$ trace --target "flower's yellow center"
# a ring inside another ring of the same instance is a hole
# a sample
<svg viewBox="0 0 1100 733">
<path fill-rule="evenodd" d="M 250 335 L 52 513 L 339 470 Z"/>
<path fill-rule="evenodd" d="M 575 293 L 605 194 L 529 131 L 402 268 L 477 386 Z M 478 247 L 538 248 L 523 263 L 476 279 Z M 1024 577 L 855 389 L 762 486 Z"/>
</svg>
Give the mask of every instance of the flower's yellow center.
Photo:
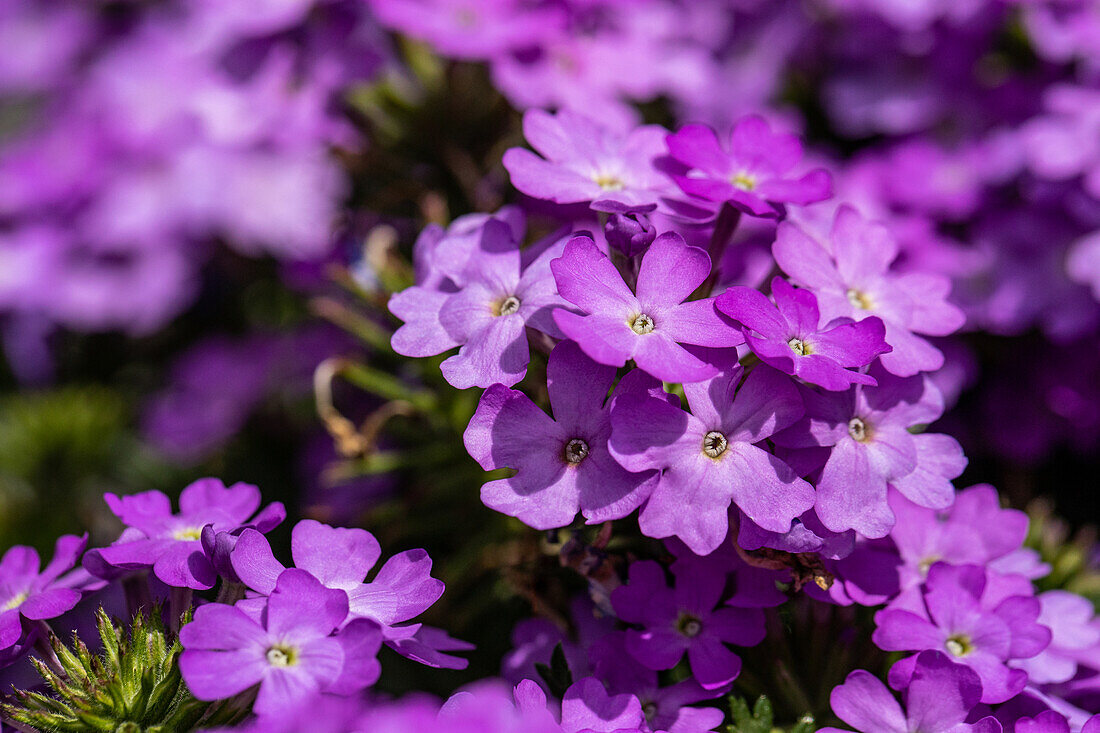
<svg viewBox="0 0 1100 733">
<path fill-rule="evenodd" d="M 851 305 L 862 310 L 872 310 L 874 306 L 873 302 L 867 294 L 855 289 L 849 289 L 846 293 L 847 298 Z"/>
<path fill-rule="evenodd" d="M 11 610 L 19 607 L 25 602 L 28 596 L 28 592 L 20 592 L 13 596 L 8 602 L 3 605 L 2 610 Z"/>
<path fill-rule="evenodd" d="M 590 449 L 588 444 L 583 440 L 579 438 L 573 438 L 565 446 L 563 451 L 566 462 L 572 465 L 578 464 L 586 458 L 589 454 Z"/>
<path fill-rule="evenodd" d="M 965 634 L 954 634 L 947 639 L 945 643 L 945 647 L 954 657 L 964 657 L 971 653 L 975 648 L 969 636 Z"/>
<path fill-rule="evenodd" d="M 935 556 L 930 556 L 921 560 L 918 565 L 918 569 L 922 577 L 926 577 L 930 569 L 931 565 L 940 560 L 940 558 Z"/>
<path fill-rule="evenodd" d="M 687 637 L 692 638 L 698 635 L 702 629 L 702 624 L 700 620 L 690 615 L 682 614 L 678 620 L 677 627 L 680 633 Z"/>
<path fill-rule="evenodd" d="M 189 527 L 178 529 L 172 534 L 173 538 L 177 540 L 188 541 L 198 540 L 201 539 L 201 528 L 195 527 Z"/>
<path fill-rule="evenodd" d="M 498 302 L 494 304 L 493 311 L 495 316 L 506 316 L 514 314 L 518 311 L 521 305 L 521 301 L 513 295 L 509 295 Z"/>
<path fill-rule="evenodd" d="M 602 172 L 598 172 L 592 176 L 592 180 L 602 189 L 608 191 L 619 191 L 625 189 L 625 184 L 619 176 L 612 174 Z"/>
<path fill-rule="evenodd" d="M 703 453 L 709 457 L 714 458 L 720 457 L 728 448 L 728 441 L 725 435 L 718 431 L 710 431 L 703 437 L 702 449 Z"/>
<path fill-rule="evenodd" d="M 870 429 L 866 422 L 858 417 L 853 417 L 848 424 L 848 433 L 853 439 L 859 442 L 867 442 L 870 438 Z"/>
<path fill-rule="evenodd" d="M 266 652 L 266 659 L 271 666 L 278 667 L 287 667 L 292 666 L 297 663 L 297 650 L 292 647 L 284 645 L 277 645 L 269 648 Z"/>
<path fill-rule="evenodd" d="M 731 177 L 730 182 L 736 188 L 746 191 L 753 191 L 757 184 L 755 177 L 746 172 L 742 171 Z"/>
<path fill-rule="evenodd" d="M 636 316 L 629 322 L 632 331 L 640 335 L 651 333 L 655 329 L 655 324 L 652 318 L 648 315 L 643 313 Z"/>
<path fill-rule="evenodd" d="M 792 338 L 787 342 L 793 352 L 801 356 L 809 355 L 811 353 L 811 348 L 809 343 L 801 339 L 796 338 Z"/>
</svg>

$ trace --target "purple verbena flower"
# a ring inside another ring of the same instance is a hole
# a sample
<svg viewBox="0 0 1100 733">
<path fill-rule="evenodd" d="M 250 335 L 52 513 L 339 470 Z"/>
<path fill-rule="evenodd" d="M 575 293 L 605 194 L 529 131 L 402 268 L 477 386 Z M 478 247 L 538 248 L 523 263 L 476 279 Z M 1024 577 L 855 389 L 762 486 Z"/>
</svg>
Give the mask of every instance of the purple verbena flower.
<svg viewBox="0 0 1100 733">
<path fill-rule="evenodd" d="M 514 476 L 485 483 L 481 490 L 482 501 L 491 508 L 517 518 L 538 529 L 561 527 L 571 523 L 579 509 L 590 524 L 625 517 L 645 500 L 656 478 L 655 472 L 630 473 L 610 456 L 606 444 L 611 431 L 610 407 L 614 397 L 628 389 L 642 393 L 647 387 L 660 389 L 660 384 L 638 371 L 635 378 L 623 378 L 611 400 L 607 396 L 616 375 L 615 369 L 590 360 L 573 341 L 559 342 L 548 359 L 547 385 L 554 418 L 550 418 L 522 393 L 497 384 L 485 391 L 464 435 L 465 448 L 486 471 L 506 467 L 518 470 Z"/>
<path fill-rule="evenodd" d="M 1079 667 L 1077 658 L 1088 650 L 1100 645 L 1100 623 L 1097 619 L 1093 605 L 1087 598 L 1064 590 L 1052 590 L 1037 595 L 1042 608 L 1037 622 L 1050 628 L 1052 636 L 1050 644 L 1036 656 L 1013 661 L 1010 665 L 1027 671 L 1030 684 L 1064 683 L 1073 678 Z"/>
<path fill-rule="evenodd" d="M 587 203 L 599 211 L 615 211 L 622 207 L 655 206 L 661 195 L 669 191 L 669 179 L 654 167 L 653 160 L 667 153 L 665 141 L 668 131 L 657 125 L 640 126 L 628 132 L 615 131 L 582 114 L 564 109 L 553 115 L 542 110 L 532 109 L 523 114 L 524 135 L 542 158 L 523 148 L 512 148 L 504 153 L 503 162 L 515 187 L 527 195 L 561 204 Z"/>
<path fill-rule="evenodd" d="M 815 511 L 826 528 L 837 533 L 851 529 L 868 538 L 884 537 L 896 523 L 887 501 L 887 485 L 893 486 L 919 505 L 939 510 L 951 504 L 955 491 L 949 480 L 961 474 L 967 462 L 954 438 L 939 434 L 910 434 L 909 428 L 930 423 L 943 412 L 942 397 L 928 379 L 922 377 L 898 378 L 874 366 L 871 371 L 879 386 L 857 385 L 847 392 L 820 394 L 806 387 L 800 388 L 806 417 L 774 438 L 777 445 L 801 449 L 816 455 L 815 447 L 831 447 L 818 480 Z"/>
<path fill-rule="evenodd" d="M 586 354 L 599 363 L 618 367 L 633 359 L 639 368 L 663 381 L 676 382 L 694 382 L 714 376 L 718 370 L 683 348 L 682 343 L 711 347 L 732 347 L 743 343 L 743 336 L 716 311 L 713 298 L 684 302 L 710 274 L 710 259 L 705 251 L 687 244 L 679 234 L 670 232 L 658 236 L 642 258 L 635 296 L 611 262 L 586 235 L 569 240 L 562 256 L 549 263 L 561 296 L 581 310 L 580 314 L 561 308 L 553 312 L 554 320 L 566 336 L 576 341 Z"/>
<path fill-rule="evenodd" d="M 172 587 L 207 589 L 212 588 L 218 576 L 200 541 L 204 527 L 210 525 L 214 532 L 239 532 L 248 527 L 262 533 L 270 531 L 285 519 L 285 509 L 280 502 L 272 502 L 257 513 L 261 500 L 260 491 L 255 485 L 240 483 L 227 487 L 219 479 L 207 478 L 192 483 L 180 493 L 180 514 L 173 514 L 170 500 L 163 492 L 151 491 L 120 497 L 108 492 L 104 497 L 107 504 L 126 527 L 118 539 L 108 547 L 90 550 L 84 557 L 84 567 L 92 574 L 107 580 L 133 571 L 150 568 L 158 579 Z"/>
<path fill-rule="evenodd" d="M 193 621 L 184 626 L 179 636 L 184 649 L 178 664 L 186 684 L 197 699 L 210 701 L 228 698 L 258 684 L 259 690 L 253 709 L 260 715 L 293 714 L 323 691 L 345 694 L 355 693 L 376 681 L 381 669 L 375 657 L 383 638 L 376 624 L 362 619 L 346 626 L 338 636 L 331 636 L 347 615 L 349 602 L 344 591 L 328 589 L 304 570 L 290 569 L 282 573 L 259 621 L 234 606 L 213 603 L 198 607 Z"/>
<path fill-rule="evenodd" d="M 56 541 L 54 555 L 45 568 L 41 568 L 41 560 L 35 548 L 19 545 L 9 548 L 0 559 L 0 651 L 7 650 L 19 642 L 23 635 L 23 619 L 41 621 L 58 617 L 70 610 L 80 601 L 82 593 L 59 580 L 63 574 L 73 569 L 88 541 L 87 536 L 63 535 Z"/>
<path fill-rule="evenodd" d="M 649 396 L 622 395 L 612 408 L 611 454 L 630 471 L 660 470 L 661 476 L 638 520 L 643 533 L 658 538 L 677 536 L 697 554 L 709 554 L 723 542 L 729 530 L 728 510 L 731 501 L 761 527 L 778 532 L 788 531 L 793 520 L 814 505 L 814 488 L 798 477 L 789 466 L 759 446 L 759 442 L 798 420 L 802 413 L 801 401 L 789 378 L 762 364 L 741 382 L 743 370 L 737 365 L 711 380 L 683 385 L 691 413 Z"/>
<path fill-rule="evenodd" d="M 497 383 L 510 386 L 524 377 L 529 359 L 529 348 L 525 329 L 529 326 L 555 336 L 560 335 L 549 315 L 552 308 L 566 304 L 558 297 L 548 264 L 559 253 L 556 248 L 549 249 L 527 267 L 523 267 L 521 253 L 512 228 L 500 219 L 488 218 L 476 230 L 478 248 L 473 251 L 458 245 L 436 253 L 437 264 L 451 279 L 450 287 L 442 290 L 423 286 L 414 286 L 394 296 L 389 303 L 391 311 L 407 323 L 393 335 L 394 350 L 409 356 L 434 355 L 460 345 L 459 353 L 442 362 L 441 370 L 447 381 L 457 388 L 484 387 Z"/>
<path fill-rule="evenodd" d="M 886 328 L 885 340 L 893 349 L 879 358 L 887 370 L 899 376 L 911 376 L 921 371 L 935 371 L 943 365 L 943 354 L 918 334 L 938 336 L 951 334 L 963 324 L 964 317 L 961 311 L 946 300 L 951 286 L 947 277 L 927 272 L 897 273 L 890 270 L 898 252 L 897 244 L 885 226 L 865 220 L 853 207 L 845 205 L 839 208 L 833 223 L 828 243 L 819 242 L 796 224 L 785 222 L 778 227 L 773 253 L 778 264 L 795 284 L 814 291 L 825 323 L 841 316 L 858 321 L 874 316 L 880 317 Z"/>
<path fill-rule="evenodd" d="M 793 172 L 802 159 L 802 145 L 796 136 L 773 133 L 768 122 L 761 117 L 750 115 L 736 122 L 731 132 L 729 151 L 723 149 L 714 130 L 704 125 L 694 124 L 686 125 L 666 139 L 672 158 L 686 168 L 684 173 L 673 177 L 684 192 L 694 197 L 717 204 L 728 203 L 739 210 L 754 216 L 776 217 L 781 215 L 783 203 L 806 205 L 831 197 L 831 178 L 824 169 L 816 169 L 796 179 Z"/>
<path fill-rule="evenodd" d="M 367 530 L 355 528 L 337 528 L 312 520 L 301 520 L 292 530 L 291 551 L 295 566 L 308 572 L 326 587 L 346 593 L 349 603 L 347 622 L 361 618 L 371 620 L 379 626 L 386 644 L 400 653 L 432 666 L 465 667 L 465 660 L 447 655 L 433 655 L 429 648 L 445 651 L 450 641 L 429 632 L 422 625 L 405 623 L 422 613 L 439 599 L 444 589 L 443 582 L 430 576 L 432 561 L 424 550 L 411 550 L 393 556 L 386 561 L 369 583 L 363 581 L 379 559 L 382 552 L 377 541 Z M 263 597 L 272 593 L 286 568 L 274 557 L 269 543 L 258 531 L 244 530 L 230 556 L 233 568 L 244 584 L 258 595 L 238 603 L 243 608 L 253 613 L 263 607 Z M 458 648 L 467 648 L 460 641 Z M 429 636 L 417 636 L 423 631 Z"/>
<path fill-rule="evenodd" d="M 725 585 L 725 575 L 711 572 L 707 566 L 698 564 L 689 565 L 676 575 L 674 587 L 669 589 L 661 565 L 652 561 L 637 561 L 630 566 L 628 583 L 612 592 L 612 602 L 620 620 L 643 627 L 627 631 L 625 646 L 631 656 L 646 667 L 656 670 L 673 668 L 687 652 L 694 679 L 706 690 L 726 686 L 737 677 L 741 668 L 740 658 L 725 645 L 753 646 L 764 639 L 764 615 L 761 610 L 723 606 L 718 608 Z"/>
<path fill-rule="evenodd" d="M 748 347 L 763 361 L 781 371 L 833 391 L 841 391 L 856 383 L 875 385 L 874 377 L 850 369 L 869 365 L 876 357 L 891 350 L 883 339 L 885 332 L 882 320 L 871 317 L 858 322 L 822 323 L 816 299 L 812 291 L 795 288 L 778 276 L 772 280 L 773 305 L 759 290 L 742 286 L 731 288 L 717 297 L 716 308 L 740 323 Z"/>
<path fill-rule="evenodd" d="M 908 687 L 906 705 L 904 710 L 884 684 L 872 674 L 864 670 L 857 670 L 849 674 L 844 683 L 833 689 L 830 698 L 831 707 L 838 717 L 861 733 L 909 733 L 913 731 L 924 733 L 1001 733 L 1001 724 L 993 717 L 986 717 L 973 724 L 965 723 L 970 711 L 978 705 L 982 692 L 981 682 L 976 674 L 966 667 L 952 662 L 948 656 L 938 651 L 926 651 L 919 655 Z M 841 729 L 828 727 L 820 729 L 820 733 L 841 733 Z"/>
<path fill-rule="evenodd" d="M 1020 692 L 1027 682 L 1027 672 L 1007 666 L 1007 660 L 1033 657 L 1046 648 L 1051 639 L 1050 629 L 1037 623 L 1041 608 L 1040 602 L 1032 596 L 1030 584 L 1024 579 L 1020 583 L 976 565 L 953 566 L 941 562 L 933 565 L 929 571 L 921 603 L 899 608 L 889 605 L 874 616 L 877 627 L 872 638 L 879 647 L 888 651 L 911 651 L 934 650 L 946 652 L 956 661 L 973 669 L 981 680 L 981 701 L 987 703 L 1004 702 Z M 892 667 L 889 676 L 892 686 L 901 687 L 913 672 L 916 656 L 901 660 Z"/>
</svg>

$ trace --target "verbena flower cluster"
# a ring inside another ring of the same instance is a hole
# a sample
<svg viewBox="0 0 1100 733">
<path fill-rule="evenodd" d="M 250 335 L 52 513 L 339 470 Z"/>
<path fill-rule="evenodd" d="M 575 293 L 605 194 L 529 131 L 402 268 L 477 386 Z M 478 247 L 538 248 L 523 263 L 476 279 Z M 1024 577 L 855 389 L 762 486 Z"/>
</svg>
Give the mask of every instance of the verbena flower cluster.
<svg viewBox="0 0 1100 733">
<path fill-rule="evenodd" d="M 341 148 L 414 147 L 355 105 L 384 99 L 397 119 L 472 65 L 514 110 L 523 135 L 492 141 L 490 173 L 444 142 L 437 151 L 473 207 L 434 192 L 416 201 L 422 220 L 407 264 L 396 251 L 408 224 L 387 213 L 339 284 L 359 301 L 313 304 L 370 347 L 363 365 L 335 357 L 346 343 L 319 331 L 204 339 L 177 362 L 171 384 L 144 407 L 146 437 L 184 464 L 213 455 L 273 390 L 300 393 L 313 366 L 318 410 L 346 463 L 400 496 L 400 478 L 422 469 L 432 485 L 417 497 L 428 535 L 459 518 L 432 513 L 459 459 L 487 473 L 460 491 L 487 506 L 486 531 L 523 539 L 457 555 L 454 564 L 514 571 L 509 581 L 532 609 L 513 629 L 498 673 L 446 696 L 391 694 L 386 680 L 462 671 L 481 650 L 436 625 L 446 575 L 424 549 L 386 548 L 359 523 L 362 494 L 301 502 L 313 516 L 281 528 L 289 512 L 250 484 L 201 478 L 172 499 L 160 491 L 103 496 L 122 533 L 102 547 L 65 534 L 44 569 L 35 549 L 16 545 L 0 558 L 0 673 L 20 691 L 0 702 L 0 724 L 22 730 L 196 730 L 509 733 L 758 733 L 774 730 L 769 698 L 782 701 L 784 733 L 1100 733 L 1100 617 L 1040 552 L 1028 518 L 988 484 L 967 485 L 965 442 L 1024 466 L 1067 444 L 1087 454 L 1100 440 L 1100 5 L 1092 0 L 301 0 L 280 3 L 14 1 L 0 13 L 14 40 L 51 38 L 0 60 L 0 94 L 26 117 L 0 147 L 0 296 L 6 352 L 25 354 L 53 327 L 152 333 L 192 303 L 222 243 L 251 258 L 321 259 L 355 214 L 345 202 L 370 193 Z M 1012 363 L 978 385 L 974 423 L 953 409 L 978 379 L 973 342 L 1011 336 Z M 329 382 L 338 371 L 377 398 L 361 428 L 335 411 Z M 410 452 L 384 451 L 390 420 L 403 427 Z M 827 682 L 817 700 L 798 678 Z M 433 174 L 413 166 L 401 174 L 419 183 Z M 540 595 L 557 570 L 570 579 Z M 751 714 L 740 696 L 762 696 Z M 451 530 L 481 539 L 478 526 Z"/>
</svg>

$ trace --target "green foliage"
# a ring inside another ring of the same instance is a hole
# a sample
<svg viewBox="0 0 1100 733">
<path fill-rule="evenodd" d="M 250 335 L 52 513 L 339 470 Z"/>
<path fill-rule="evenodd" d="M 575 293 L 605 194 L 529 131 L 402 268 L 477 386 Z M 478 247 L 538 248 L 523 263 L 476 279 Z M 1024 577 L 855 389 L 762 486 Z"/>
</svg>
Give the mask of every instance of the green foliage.
<svg viewBox="0 0 1100 733">
<path fill-rule="evenodd" d="M 564 654 L 563 646 L 559 643 L 553 650 L 550 666 L 540 663 L 535 664 L 536 670 L 547 684 L 552 696 L 560 699 L 564 697 L 565 692 L 573 682 L 572 674 Z"/>
<path fill-rule="evenodd" d="M 96 614 L 99 637 L 103 648 L 101 654 L 95 656 L 75 633 L 71 650 L 51 633 L 49 640 L 52 657 L 49 664 L 37 658 L 32 661 L 53 694 L 16 690 L 17 704 L 6 704 L 1 707 L 5 717 L 39 731 L 125 733 L 170 733 L 194 730 L 200 723 L 204 726 L 232 723 L 244 717 L 250 707 L 234 700 L 211 704 L 195 700 L 182 680 L 177 662 L 182 649 L 177 638 L 169 639 L 156 609 L 149 615 L 140 614 L 135 617 L 129 630 L 114 625 L 101 607 Z M 190 609 L 182 620 L 190 621 Z"/>
<path fill-rule="evenodd" d="M 1032 502 L 1027 508 L 1030 520 L 1028 535 L 1024 545 L 1037 551 L 1041 557 L 1051 568 L 1050 574 L 1035 581 L 1040 590 L 1062 589 L 1085 596 L 1100 610 L 1100 570 L 1092 560 L 1096 539 L 1095 528 L 1086 528 L 1071 537 L 1069 525 L 1065 521 L 1054 515 L 1051 503 L 1043 498 Z"/>
<path fill-rule="evenodd" d="M 731 695 L 728 700 L 733 722 L 725 728 L 728 733 L 780 733 L 784 731 L 791 733 L 811 733 L 815 728 L 813 716 L 808 714 L 803 715 L 796 724 L 788 728 L 775 727 L 773 709 L 771 703 L 767 697 L 762 695 L 758 698 L 750 711 L 748 704 L 744 698 Z"/>
</svg>

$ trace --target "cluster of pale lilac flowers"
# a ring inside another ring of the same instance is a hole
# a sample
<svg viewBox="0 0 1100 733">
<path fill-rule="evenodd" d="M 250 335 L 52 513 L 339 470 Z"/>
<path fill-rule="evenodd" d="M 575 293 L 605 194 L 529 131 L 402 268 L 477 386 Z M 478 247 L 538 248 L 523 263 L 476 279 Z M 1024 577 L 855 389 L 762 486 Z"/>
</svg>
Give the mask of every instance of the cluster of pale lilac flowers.
<svg viewBox="0 0 1100 733">
<path fill-rule="evenodd" d="M 14 1 L 0 10 L 1 33 L 9 50 L 0 64 L 0 107 L 11 122 L 0 145 L 0 310 L 11 314 L 7 328 L 10 354 L 19 357 L 19 343 L 58 324 L 81 331 L 120 330 L 139 335 L 158 330 L 194 300 L 201 287 L 201 270 L 220 241 L 248 256 L 271 254 L 283 259 L 317 259 L 332 250 L 334 223 L 347 188 L 346 176 L 330 149 L 355 143 L 355 132 L 340 112 L 339 95 L 351 81 L 372 78 L 386 54 L 384 39 L 360 2 L 297 1 L 244 9 L 218 2 L 122 4 Z"/>
<path fill-rule="evenodd" d="M 967 317 L 951 298 L 951 278 L 907 259 L 892 229 L 863 205 L 830 201 L 830 174 L 804 163 L 801 142 L 752 115 L 733 124 L 727 145 L 709 128 L 692 124 L 672 133 L 650 125 L 621 133 L 579 113 L 532 111 L 523 120 L 531 150 L 510 149 L 503 161 L 521 193 L 559 205 L 562 230 L 528 244 L 518 210 L 459 218 L 447 230 L 428 228 L 416 242 L 417 284 L 393 297 L 390 310 L 404 322 L 392 339 L 396 352 L 413 357 L 456 351 L 441 364 L 442 375 L 456 388 L 486 388 L 463 437 L 469 454 L 486 470 L 512 469 L 481 487 L 483 503 L 540 530 L 623 519 L 635 513 L 641 534 L 664 541 L 677 560 L 670 567 L 638 558 L 620 578 L 592 580 L 597 622 L 577 621 L 581 636 L 573 640 L 545 628 L 517 629 L 517 649 L 505 666 L 517 683 L 559 643 L 571 646 L 568 665 L 574 677 L 593 675 L 613 692 L 637 697 L 653 729 L 704 730 L 716 723 L 687 704 L 721 695 L 738 676 L 742 663 L 732 647 L 752 647 L 764 639 L 763 609 L 784 602 L 777 579 L 825 603 L 879 607 L 873 641 L 883 651 L 908 653 L 890 668 L 888 684 L 903 693 L 904 710 L 881 680 L 858 670 L 832 692 L 834 714 L 859 731 L 1028 731 L 1026 718 L 1079 731 L 1100 698 L 1100 627 L 1087 600 L 1059 590 L 1038 595 L 1032 582 L 1050 570 L 1022 546 L 1027 523 L 1021 513 L 1000 508 L 995 490 L 980 485 L 957 493 L 952 483 L 968 464 L 956 439 L 928 429 L 945 411 L 945 397 L 934 376 L 946 363 L 936 340 L 960 330 Z M 774 277 L 746 278 L 743 267 L 725 268 L 743 225 L 770 239 Z M 821 562 L 807 577 L 791 564 L 767 564 L 778 552 Z M 657 671 L 675 668 L 684 658 L 691 677 L 671 687 L 658 685 Z M 545 373 L 531 369 L 534 350 L 545 355 Z"/>
</svg>

